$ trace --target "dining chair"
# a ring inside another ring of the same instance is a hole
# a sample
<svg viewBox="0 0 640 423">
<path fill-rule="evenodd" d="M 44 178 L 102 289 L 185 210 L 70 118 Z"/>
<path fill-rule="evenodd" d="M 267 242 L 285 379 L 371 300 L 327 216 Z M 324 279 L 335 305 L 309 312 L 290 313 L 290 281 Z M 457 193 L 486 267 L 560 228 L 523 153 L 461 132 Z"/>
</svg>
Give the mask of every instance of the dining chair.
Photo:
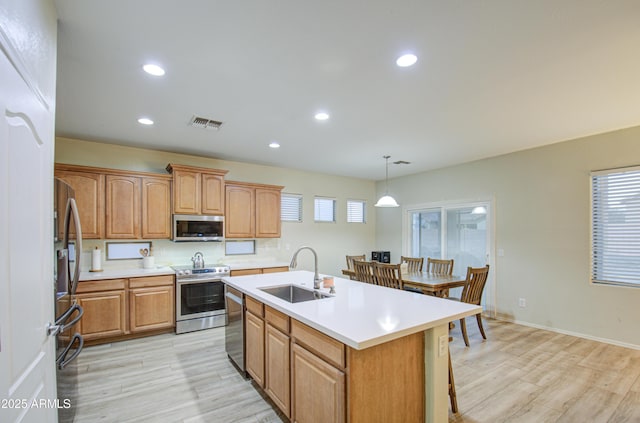
<svg viewBox="0 0 640 423">
<path fill-rule="evenodd" d="M 403 284 L 401 276 L 400 264 L 388 264 L 376 262 L 374 264 L 374 274 L 376 281 L 377 285 L 393 288 L 399 289 L 403 289 Z"/>
<path fill-rule="evenodd" d="M 457 397 L 453 372 L 451 354 L 449 349 L 448 354 L 449 381 L 448 390 L 452 412 L 454 414 L 458 412 Z M 453 339 L 449 336 L 449 343 Z"/>
<path fill-rule="evenodd" d="M 356 260 L 361 261 L 365 261 L 366 259 L 366 255 L 362 254 L 364 255 L 346 255 L 347 269 L 350 270 L 354 270 L 354 266 L 353 262 Z M 350 279 L 353 280 L 357 280 L 357 279 L 355 275 L 350 275 Z"/>
<path fill-rule="evenodd" d="M 430 273 L 446 275 L 452 275 L 454 264 L 454 259 L 439 259 L 427 258 L 427 267 L 426 272 Z"/>
<path fill-rule="evenodd" d="M 416 273 L 421 272 L 423 267 L 424 259 L 423 257 L 415 258 L 417 257 L 409 257 L 401 256 L 400 261 L 400 263 L 404 263 L 406 262 L 408 266 L 408 272 L 412 273 Z"/>
<path fill-rule="evenodd" d="M 354 260 L 353 264 L 354 268 L 355 275 L 354 280 L 355 280 L 367 283 L 376 284 L 376 282 L 373 270 L 374 266 L 374 262 L 366 261 L 362 260 Z"/>
<path fill-rule="evenodd" d="M 480 305 L 483 291 L 488 277 L 489 265 L 484 267 L 476 268 L 468 267 L 465 284 L 460 298 L 447 298 L 450 299 L 455 300 L 475 305 Z M 469 343 L 466 326 L 465 318 L 461 318 L 460 323 L 461 329 L 465 344 L 468 348 Z M 475 314 L 479 329 L 483 339 L 487 339 L 482 324 L 481 312 Z"/>
</svg>

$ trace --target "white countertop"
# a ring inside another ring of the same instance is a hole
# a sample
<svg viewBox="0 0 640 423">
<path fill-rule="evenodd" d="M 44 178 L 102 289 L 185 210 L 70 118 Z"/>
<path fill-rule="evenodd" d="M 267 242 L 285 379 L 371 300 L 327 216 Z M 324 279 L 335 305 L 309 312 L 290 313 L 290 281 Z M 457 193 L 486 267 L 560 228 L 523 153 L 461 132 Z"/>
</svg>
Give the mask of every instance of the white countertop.
<svg viewBox="0 0 640 423">
<path fill-rule="evenodd" d="M 292 271 L 279 273 L 230 277 L 223 278 L 224 282 L 246 294 L 286 314 L 355 349 L 363 349 L 435 327 L 480 312 L 482 307 L 395 289 L 387 288 L 341 278 L 334 277 L 336 295 L 332 298 L 295 303 L 290 303 L 262 291 L 257 288 L 288 284 L 295 284 L 311 289 L 313 285 L 313 272 L 305 271 Z M 328 294 L 328 287 L 320 290 Z"/>
<path fill-rule="evenodd" d="M 159 266 L 151 269 L 135 268 L 111 269 L 106 269 L 100 272 L 81 271 L 79 281 L 90 281 L 106 279 L 128 278 L 149 276 L 166 275 L 170 274 L 175 275 L 175 271 L 171 267 L 165 266 Z"/>
</svg>

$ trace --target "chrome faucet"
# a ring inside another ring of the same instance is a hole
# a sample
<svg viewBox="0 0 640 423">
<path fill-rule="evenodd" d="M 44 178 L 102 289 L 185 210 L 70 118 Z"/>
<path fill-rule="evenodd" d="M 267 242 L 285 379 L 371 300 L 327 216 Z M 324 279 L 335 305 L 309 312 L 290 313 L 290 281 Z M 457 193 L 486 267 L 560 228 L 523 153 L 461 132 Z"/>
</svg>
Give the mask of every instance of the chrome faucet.
<svg viewBox="0 0 640 423">
<path fill-rule="evenodd" d="M 322 280 L 320 278 L 318 272 L 318 259 L 316 251 L 312 248 L 307 246 L 303 246 L 296 251 L 293 256 L 289 268 L 294 269 L 297 265 L 297 256 L 300 251 L 304 249 L 308 249 L 313 253 L 314 257 L 314 289 L 320 289 L 320 284 Z"/>
<path fill-rule="evenodd" d="M 200 252 L 196 252 L 192 258 L 190 259 L 193 263 L 193 268 L 196 269 L 200 269 L 204 268 L 205 263 L 204 262 L 203 254 Z"/>
</svg>

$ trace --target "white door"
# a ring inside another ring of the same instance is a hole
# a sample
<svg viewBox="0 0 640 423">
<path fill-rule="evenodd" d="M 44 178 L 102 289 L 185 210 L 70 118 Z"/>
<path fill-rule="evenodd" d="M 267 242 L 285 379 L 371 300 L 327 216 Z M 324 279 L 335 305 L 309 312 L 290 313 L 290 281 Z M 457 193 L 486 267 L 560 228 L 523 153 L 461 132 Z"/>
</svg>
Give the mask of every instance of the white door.
<svg viewBox="0 0 640 423">
<path fill-rule="evenodd" d="M 24 82 L 29 79 L 4 37 L 0 38 L 0 348 L 0 422 L 53 422 L 57 421 L 56 396 L 55 338 L 47 335 L 47 327 L 54 315 L 52 191 L 54 105 L 48 104 L 33 85 Z"/>
</svg>

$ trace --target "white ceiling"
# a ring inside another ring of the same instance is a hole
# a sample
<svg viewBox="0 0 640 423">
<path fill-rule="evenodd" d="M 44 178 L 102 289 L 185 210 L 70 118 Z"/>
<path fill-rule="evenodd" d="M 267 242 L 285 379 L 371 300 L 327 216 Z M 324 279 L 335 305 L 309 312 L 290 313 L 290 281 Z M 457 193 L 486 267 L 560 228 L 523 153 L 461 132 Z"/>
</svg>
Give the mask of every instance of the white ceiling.
<svg viewBox="0 0 640 423">
<path fill-rule="evenodd" d="M 640 0 L 327 0 L 320 2 L 293 0 L 109 0 L 55 0 L 60 18 L 56 135 L 377 180 L 384 179 L 384 154 L 412 164 L 389 166 L 390 178 L 640 124 Z M 186 126 L 193 114 L 225 122 L 219 132 Z M 412 51 L 420 58 L 412 68 L 397 68 L 394 60 L 405 51 Z M 152 77 L 141 71 L 146 62 L 160 63 L 166 70 L 164 78 Z M 318 110 L 326 110 L 332 118 L 322 123 L 312 118 Z M 136 123 L 140 116 L 149 116 L 156 124 L 149 128 Z M 274 139 L 283 146 L 275 151 L 267 146 Z"/>
</svg>

